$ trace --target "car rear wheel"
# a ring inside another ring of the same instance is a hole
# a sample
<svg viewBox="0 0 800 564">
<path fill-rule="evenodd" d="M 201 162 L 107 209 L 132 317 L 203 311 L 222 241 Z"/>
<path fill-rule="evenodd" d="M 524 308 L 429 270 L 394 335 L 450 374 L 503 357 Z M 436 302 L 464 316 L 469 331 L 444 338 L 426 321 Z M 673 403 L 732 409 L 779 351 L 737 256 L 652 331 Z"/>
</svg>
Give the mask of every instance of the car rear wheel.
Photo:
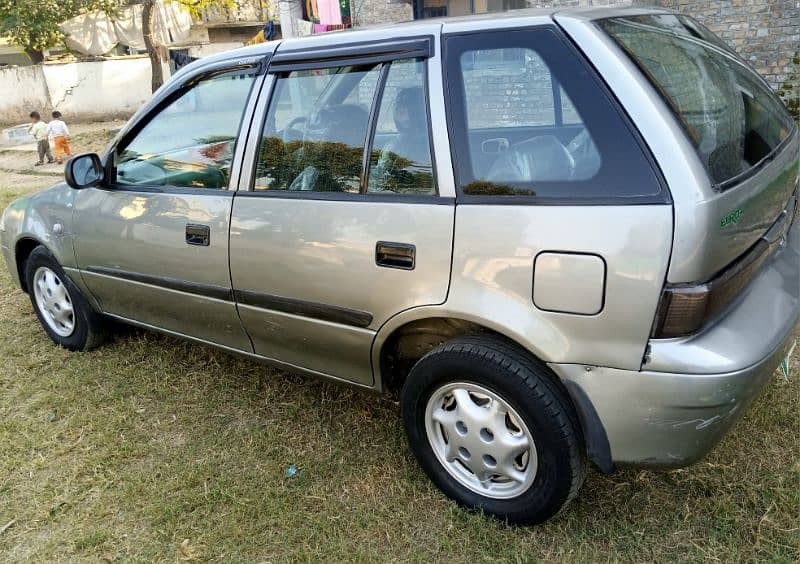
<svg viewBox="0 0 800 564">
<path fill-rule="evenodd" d="M 49 251 L 42 245 L 32 251 L 25 264 L 25 275 L 28 291 L 35 313 L 48 336 L 59 345 L 70 350 L 90 350 L 103 342 L 107 334 L 105 322 L 92 308 Z"/>
<path fill-rule="evenodd" d="M 403 419 L 411 448 L 426 473 L 443 492 L 463 506 L 495 516 L 512 523 L 526 524 L 542 522 L 558 513 L 578 492 L 586 473 L 586 456 L 581 429 L 568 396 L 547 367 L 512 343 L 500 337 L 477 335 L 454 339 L 433 350 L 415 365 L 405 383 L 401 398 Z"/>
</svg>

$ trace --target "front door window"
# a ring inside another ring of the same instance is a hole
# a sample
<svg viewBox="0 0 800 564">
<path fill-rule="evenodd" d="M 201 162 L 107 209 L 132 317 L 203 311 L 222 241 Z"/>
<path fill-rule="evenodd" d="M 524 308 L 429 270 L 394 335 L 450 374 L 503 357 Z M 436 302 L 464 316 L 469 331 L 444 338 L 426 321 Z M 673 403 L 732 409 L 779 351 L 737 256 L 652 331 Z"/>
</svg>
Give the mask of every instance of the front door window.
<svg viewBox="0 0 800 564">
<path fill-rule="evenodd" d="M 250 72 L 219 75 L 199 82 L 179 94 L 148 122 L 130 142 L 117 151 L 116 159 L 117 183 L 122 186 L 164 186 L 184 188 L 224 189 L 228 187 L 234 147 L 255 73 L 255 69 Z"/>
</svg>

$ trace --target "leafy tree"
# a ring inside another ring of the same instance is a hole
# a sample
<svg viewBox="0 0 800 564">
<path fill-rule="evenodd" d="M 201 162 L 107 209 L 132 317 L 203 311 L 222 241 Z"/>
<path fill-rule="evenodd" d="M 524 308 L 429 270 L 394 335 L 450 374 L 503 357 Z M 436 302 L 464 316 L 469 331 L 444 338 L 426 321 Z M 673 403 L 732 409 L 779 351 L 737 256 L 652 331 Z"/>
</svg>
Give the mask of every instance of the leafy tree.
<svg viewBox="0 0 800 564">
<path fill-rule="evenodd" d="M 152 91 L 155 92 L 164 82 L 162 63 L 164 59 L 164 49 L 155 43 L 154 37 L 155 11 L 156 0 L 128 0 L 128 5 L 142 4 L 143 8 L 142 15 L 142 28 L 145 47 L 151 62 L 152 77 L 151 84 Z M 205 9 L 214 7 L 229 9 L 236 8 L 235 0 L 175 0 L 182 8 L 188 11 L 193 18 L 199 18 Z"/>
<path fill-rule="evenodd" d="M 142 27 L 145 45 L 152 64 L 152 88 L 154 92 L 164 81 L 161 63 L 164 58 L 163 49 L 156 44 L 153 36 L 156 0 L 0 0 L 0 35 L 7 37 L 15 44 L 23 48 L 34 63 L 40 63 L 44 59 L 43 51 L 60 43 L 64 38 L 58 27 L 59 24 L 82 13 L 101 9 L 112 17 L 120 7 L 139 4 L 143 5 L 142 20 Z M 195 18 L 200 16 L 204 10 L 214 7 L 225 9 L 236 8 L 235 0 L 175 0 Z"/>
<path fill-rule="evenodd" d="M 99 9 L 112 13 L 117 3 L 115 0 L 0 0 L 0 35 L 7 37 L 15 44 L 23 48 L 34 63 L 39 63 L 44 59 L 43 51 L 60 43 L 64 38 L 57 25 L 84 12 Z"/>
</svg>

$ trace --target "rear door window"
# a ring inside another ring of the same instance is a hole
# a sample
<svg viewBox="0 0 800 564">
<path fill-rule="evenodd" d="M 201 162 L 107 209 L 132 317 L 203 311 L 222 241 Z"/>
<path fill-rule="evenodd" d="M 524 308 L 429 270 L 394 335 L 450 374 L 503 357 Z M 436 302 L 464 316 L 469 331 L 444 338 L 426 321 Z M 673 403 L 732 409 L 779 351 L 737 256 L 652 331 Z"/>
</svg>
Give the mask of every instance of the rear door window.
<svg viewBox="0 0 800 564">
<path fill-rule="evenodd" d="M 754 72 L 717 38 L 692 19 L 681 16 L 665 14 L 614 18 L 600 21 L 598 25 L 615 40 L 643 72 L 674 112 L 694 146 L 712 181 L 722 187 L 735 183 L 737 179 L 767 160 L 789 136 L 794 126 L 791 117 L 778 98 Z"/>
<path fill-rule="evenodd" d="M 367 193 L 411 195 L 435 195 L 433 175 L 424 74 L 426 65 L 419 59 L 407 59 L 393 62 L 390 67 L 377 111 L 377 124 L 370 157 Z"/>
<path fill-rule="evenodd" d="M 448 108 L 457 180 L 461 193 L 466 196 L 527 196 L 542 200 L 596 203 L 602 201 L 614 202 L 627 198 L 664 201 L 661 184 L 635 131 L 626 121 L 603 86 L 580 57 L 552 27 L 537 29 L 457 35 L 446 38 L 446 55 L 449 90 Z"/>
<path fill-rule="evenodd" d="M 369 117 L 380 72 L 380 65 L 370 65 L 294 71 L 277 79 L 260 147 L 255 186 L 255 190 L 267 190 L 359 193 L 364 149 L 368 135 Z"/>
<path fill-rule="evenodd" d="M 425 79 L 425 62 L 420 59 L 403 59 L 380 63 L 293 71 L 278 76 L 267 114 L 257 159 L 254 191 L 323 192 L 335 193 L 432 196 L 436 194 L 431 159 Z"/>
</svg>

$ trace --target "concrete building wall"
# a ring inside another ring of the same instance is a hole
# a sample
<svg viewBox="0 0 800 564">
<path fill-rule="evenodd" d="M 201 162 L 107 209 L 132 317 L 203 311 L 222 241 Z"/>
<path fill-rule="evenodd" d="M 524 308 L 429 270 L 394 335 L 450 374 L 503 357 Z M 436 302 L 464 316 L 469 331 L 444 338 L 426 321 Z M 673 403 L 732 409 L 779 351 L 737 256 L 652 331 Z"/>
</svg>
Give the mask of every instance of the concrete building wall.
<svg viewBox="0 0 800 564">
<path fill-rule="evenodd" d="M 150 97 L 150 63 L 147 57 L 130 58 L 99 61 L 41 65 L 0 69 L 0 123 L 11 124 L 27 122 L 29 112 L 35 109 L 43 113 L 58 109 L 70 120 L 87 120 L 99 118 L 126 117 L 130 115 Z"/>
<path fill-rule="evenodd" d="M 0 122 L 8 124 L 27 122 L 29 113 L 34 110 L 44 111 L 48 97 L 47 89 L 41 65 L 0 68 Z"/>
<path fill-rule="evenodd" d="M 80 116 L 84 118 L 127 116 L 136 111 L 151 95 L 150 85 L 151 68 L 149 59 L 144 57 L 85 62 L 58 65 L 54 64 L 44 65 L 43 68 L 52 107 L 72 116 Z"/>
</svg>

